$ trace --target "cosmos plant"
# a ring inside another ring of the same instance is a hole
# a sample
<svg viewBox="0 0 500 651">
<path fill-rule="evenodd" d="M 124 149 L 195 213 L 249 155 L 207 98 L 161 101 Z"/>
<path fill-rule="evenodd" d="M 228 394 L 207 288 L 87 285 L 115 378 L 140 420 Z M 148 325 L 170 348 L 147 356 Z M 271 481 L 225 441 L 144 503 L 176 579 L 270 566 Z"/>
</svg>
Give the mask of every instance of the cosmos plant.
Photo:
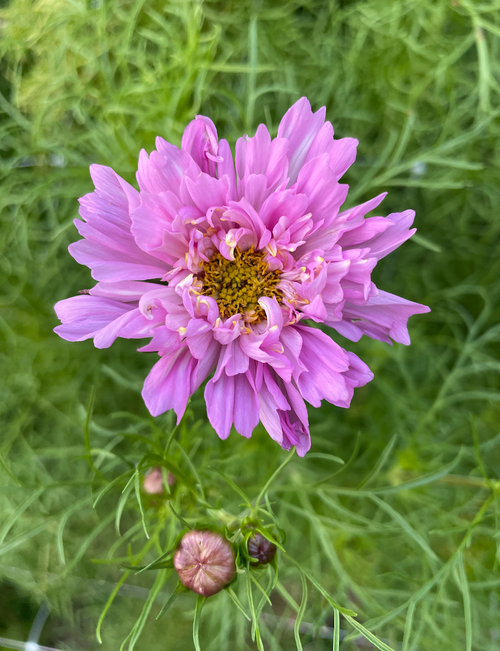
<svg viewBox="0 0 500 651">
<path fill-rule="evenodd" d="M 138 192 L 109 168 L 92 164 L 90 169 L 96 190 L 82 198 L 77 230 L 83 238 L 68 247 L 73 258 L 90 268 L 97 285 L 82 294 L 59 302 L 54 308 L 62 324 L 54 330 L 69 342 L 93 338 L 96 348 L 108 348 L 116 338 L 152 338 L 140 351 L 157 353 L 160 358 L 146 379 L 142 395 L 153 417 L 173 408 L 180 421 L 190 396 L 209 377 L 205 390 L 208 418 L 219 436 L 227 439 L 232 427 L 248 438 L 260 420 L 274 440 L 287 450 L 294 445 L 301 457 L 311 448 L 306 403 L 319 407 L 322 400 L 348 408 L 355 388 L 363 386 L 374 377 L 367 365 L 351 352 L 340 347 L 318 325 L 328 326 L 353 342 L 365 335 L 389 343 L 409 344 L 407 318 L 430 309 L 376 288 L 370 277 L 376 263 L 413 235 L 413 210 L 366 218 L 383 201 L 384 193 L 358 206 L 341 211 L 349 188 L 338 181 L 355 160 L 357 140 L 350 138 L 334 139 L 332 126 L 325 118 L 325 107 L 313 114 L 308 99 L 302 98 L 287 111 L 273 140 L 264 124 L 259 126 L 254 136 L 237 139 L 234 161 L 228 141 L 219 139 L 212 120 L 199 115 L 186 127 L 180 149 L 159 137 L 151 154 L 141 151 L 137 172 Z"/>
</svg>

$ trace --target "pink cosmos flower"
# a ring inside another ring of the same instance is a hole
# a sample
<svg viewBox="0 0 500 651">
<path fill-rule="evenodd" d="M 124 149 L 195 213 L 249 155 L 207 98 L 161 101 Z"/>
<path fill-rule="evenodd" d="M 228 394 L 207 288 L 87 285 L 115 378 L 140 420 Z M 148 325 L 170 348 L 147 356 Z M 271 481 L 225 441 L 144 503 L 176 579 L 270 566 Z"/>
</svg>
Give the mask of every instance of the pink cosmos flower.
<svg viewBox="0 0 500 651">
<path fill-rule="evenodd" d="M 318 408 L 323 400 L 348 408 L 355 388 L 364 385 L 374 377 L 366 364 L 307 321 L 329 326 L 348 339 L 358 341 L 363 334 L 385 342 L 410 343 L 407 327 L 408 317 L 430 309 L 376 288 L 370 277 L 376 263 L 413 235 L 413 210 L 366 218 L 386 194 L 341 212 L 349 187 L 338 181 L 355 160 L 357 140 L 350 138 L 334 139 L 332 125 L 325 120 L 325 107 L 313 114 L 308 99 L 302 98 L 287 111 L 273 140 L 264 124 L 259 126 L 254 137 L 242 136 L 236 143 L 235 162 L 227 140 L 219 140 L 212 120 L 199 115 L 186 127 L 180 149 L 158 137 L 151 155 L 141 150 L 137 175 L 139 192 L 107 167 L 92 165 L 90 169 L 96 190 L 81 199 L 80 220 L 74 220 L 82 239 L 68 247 L 72 257 L 89 268 L 97 284 L 85 294 L 60 301 L 54 308 L 62 324 L 54 330 L 69 342 L 93 338 L 96 348 L 109 347 L 116 338 L 152 338 L 140 351 L 158 353 L 160 358 L 144 382 L 143 397 L 152 416 L 174 409 L 180 421 L 190 395 L 210 376 L 204 392 L 209 420 L 221 438 L 227 438 L 233 425 L 242 436 L 249 437 L 260 419 L 271 437 L 287 450 L 294 445 L 302 457 L 311 446 L 305 401 Z"/>
</svg>

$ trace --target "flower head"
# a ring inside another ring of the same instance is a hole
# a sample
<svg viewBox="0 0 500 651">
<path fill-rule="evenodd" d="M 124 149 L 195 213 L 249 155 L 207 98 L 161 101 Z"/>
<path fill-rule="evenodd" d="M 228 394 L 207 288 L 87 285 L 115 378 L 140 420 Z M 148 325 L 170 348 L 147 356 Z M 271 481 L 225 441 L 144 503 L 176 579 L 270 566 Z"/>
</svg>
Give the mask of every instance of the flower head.
<svg viewBox="0 0 500 651">
<path fill-rule="evenodd" d="M 201 531 L 191 530 L 184 535 L 174 555 L 174 566 L 183 585 L 195 592 L 206 597 L 213 595 L 222 590 L 226 585 L 232 581 L 236 572 L 234 547 L 220 534 L 212 531 Z"/>
<path fill-rule="evenodd" d="M 143 397 L 153 416 L 174 408 L 180 421 L 190 395 L 212 374 L 204 390 L 209 420 L 221 438 L 226 439 L 233 425 L 240 434 L 248 438 L 259 421 L 285 450 L 294 445 L 301 456 L 311 447 L 305 400 L 317 408 L 323 400 L 348 408 L 355 388 L 364 385 L 374 377 L 366 364 L 307 321 L 328 326 L 354 342 L 364 334 L 380 341 L 410 344 L 406 321 L 413 314 L 428 312 L 428 308 L 378 289 L 370 278 L 376 263 L 411 236 L 414 213 L 410 210 L 385 216 L 365 217 L 384 199 L 384 193 L 363 204 L 341 211 L 349 187 L 338 181 L 354 161 L 357 143 L 353 138 L 334 139 L 332 125 L 325 121 L 325 109 L 312 113 L 308 99 L 302 98 L 287 111 L 273 140 L 263 124 L 253 136 L 238 139 L 234 159 L 227 140 L 219 140 L 212 120 L 199 116 L 186 128 L 180 149 L 158 137 L 153 153 L 140 152 L 137 176 L 138 192 L 108 167 L 90 166 L 96 190 L 81 199 L 81 219 L 74 222 L 83 238 L 68 248 L 76 261 L 89 266 L 97 283 L 87 294 L 60 301 L 55 308 L 62 324 L 55 329 L 60 336 L 73 342 L 93 338 L 97 348 L 109 347 L 117 337 L 152 339 L 139 350 L 158 353 L 160 358 L 145 381 Z"/>
</svg>

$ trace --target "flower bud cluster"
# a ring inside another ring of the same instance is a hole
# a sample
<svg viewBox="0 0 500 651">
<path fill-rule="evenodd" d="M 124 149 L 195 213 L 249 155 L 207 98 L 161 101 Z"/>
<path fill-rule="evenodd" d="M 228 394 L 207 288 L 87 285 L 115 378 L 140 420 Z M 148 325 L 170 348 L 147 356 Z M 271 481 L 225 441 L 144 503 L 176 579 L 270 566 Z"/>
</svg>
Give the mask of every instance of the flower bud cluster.
<svg viewBox="0 0 500 651">
<path fill-rule="evenodd" d="M 251 567 L 257 568 L 273 562 L 277 552 L 277 546 L 259 531 L 255 524 L 246 524 L 235 537 L 241 540 L 240 548 L 235 551 L 235 545 L 219 532 L 211 530 L 190 530 L 183 535 L 173 557 L 173 563 L 181 582 L 186 588 L 206 597 L 214 595 L 230 584 L 235 578 L 237 571 L 237 562 L 244 559 L 249 562 Z"/>
</svg>

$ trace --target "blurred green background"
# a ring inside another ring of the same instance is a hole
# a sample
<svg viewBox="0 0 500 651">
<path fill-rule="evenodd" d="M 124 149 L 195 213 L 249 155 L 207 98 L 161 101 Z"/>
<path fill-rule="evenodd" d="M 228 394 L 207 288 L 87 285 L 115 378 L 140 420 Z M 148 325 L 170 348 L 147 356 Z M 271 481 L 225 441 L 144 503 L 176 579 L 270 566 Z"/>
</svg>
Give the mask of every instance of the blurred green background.
<svg viewBox="0 0 500 651">
<path fill-rule="evenodd" d="M 93 284 L 89 272 L 67 254 L 67 245 L 76 239 L 77 198 L 90 191 L 89 163 L 109 165 L 133 184 L 139 149 L 152 150 L 156 134 L 178 145 L 187 122 L 198 112 L 210 116 L 229 143 L 264 121 L 274 135 L 283 112 L 304 94 L 316 109 L 325 104 L 337 136 L 359 138 L 358 160 L 347 174 L 350 206 L 388 189 L 384 212 L 415 208 L 418 235 L 378 265 L 373 279 L 383 289 L 431 306 L 433 312 L 410 320 L 411 348 L 364 340 L 344 344 L 370 364 L 376 379 L 356 393 L 349 411 L 327 405 L 311 412 L 313 455 L 291 461 L 271 486 L 268 499 L 288 536 L 287 551 L 384 643 L 354 637 L 351 626 L 341 619 L 341 650 L 393 647 L 405 651 L 497 651 L 500 647 L 500 584 L 499 279 L 499 180 L 500 2 L 457 0 L 216 1 L 164 0 L 14 0 L 0 11 L 1 258 L 0 311 L 0 648 L 17 648 L 6 640 L 26 641 L 39 612 L 31 639 L 59 650 L 97 650 L 95 627 L 110 593 L 123 575 L 122 563 L 155 558 L 179 528 L 163 498 L 144 500 L 146 525 L 154 534 L 147 543 L 135 494 L 121 495 L 126 471 L 154 449 L 163 448 L 172 427 L 171 417 L 150 418 L 139 394 L 155 356 L 136 354 L 137 342 L 118 340 L 110 350 L 95 350 L 91 342 L 71 344 L 56 337 L 53 303 Z M 212 468 L 220 468 L 253 499 L 285 455 L 260 427 L 249 442 L 234 433 L 221 443 L 206 421 L 202 392 L 197 393 L 169 451 L 187 481 L 174 487 L 175 502 L 185 517 L 217 517 L 217 508 L 238 515 L 241 499 Z M 166 651 L 193 648 L 191 632 L 195 598 L 182 595 L 160 621 L 154 619 L 176 583 L 173 576 L 162 587 L 155 572 L 129 577 L 106 616 L 101 630 L 104 648 L 115 651 L 135 626 L 130 648 Z M 266 649 L 300 649 L 293 631 L 295 611 L 303 596 L 299 569 L 280 558 L 281 591 L 275 590 L 262 613 L 260 632 Z M 248 623 L 224 593 L 208 601 L 200 623 L 202 650 L 256 649 Z M 332 609 L 310 583 L 299 632 L 303 649 L 332 649 Z M 189 484 L 215 506 L 211 514 L 202 508 Z M 244 578 L 237 589 L 245 609 L 248 603 Z M 111 487 L 94 510 L 91 503 L 107 485 Z M 352 460 L 344 469 L 331 456 Z M 116 512 L 121 516 L 121 538 L 115 528 Z"/>
</svg>

